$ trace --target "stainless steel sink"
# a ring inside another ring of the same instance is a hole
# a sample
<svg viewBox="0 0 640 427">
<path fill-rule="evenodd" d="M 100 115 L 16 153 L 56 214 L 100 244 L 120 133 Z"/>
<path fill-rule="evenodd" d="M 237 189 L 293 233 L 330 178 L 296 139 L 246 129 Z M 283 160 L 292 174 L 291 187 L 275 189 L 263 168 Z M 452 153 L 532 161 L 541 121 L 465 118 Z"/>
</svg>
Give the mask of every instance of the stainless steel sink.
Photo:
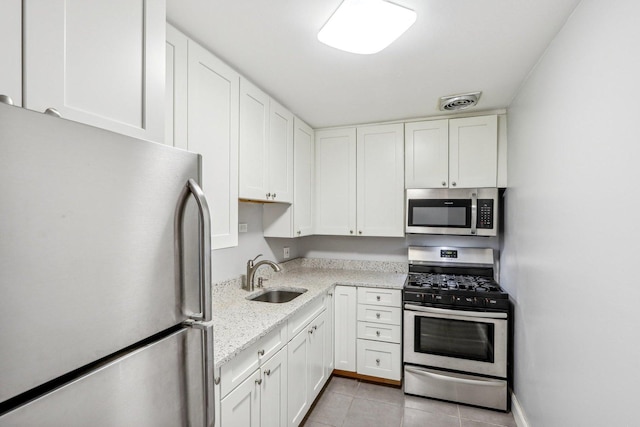
<svg viewBox="0 0 640 427">
<path fill-rule="evenodd" d="M 281 287 L 275 288 L 268 288 L 245 298 L 252 301 L 275 303 L 284 303 L 292 300 L 308 290 L 303 288 Z"/>
</svg>

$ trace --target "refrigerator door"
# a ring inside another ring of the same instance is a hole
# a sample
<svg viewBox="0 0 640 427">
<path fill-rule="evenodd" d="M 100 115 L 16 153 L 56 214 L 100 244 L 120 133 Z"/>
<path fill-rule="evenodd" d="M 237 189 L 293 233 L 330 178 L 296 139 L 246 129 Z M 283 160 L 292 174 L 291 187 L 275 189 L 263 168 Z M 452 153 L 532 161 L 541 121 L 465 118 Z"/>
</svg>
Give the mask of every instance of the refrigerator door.
<svg viewBox="0 0 640 427">
<path fill-rule="evenodd" d="M 203 345 L 211 345 L 211 340 L 203 339 L 205 331 L 183 328 L 164 338 L 110 361 L 69 383 L 0 417 L 0 427 L 33 427 L 75 427 L 119 427 L 123 426 L 150 427 L 203 426 L 205 422 L 204 397 L 205 378 L 202 361 Z"/>
<path fill-rule="evenodd" d="M 0 325 L 0 402 L 124 348 L 180 323 L 191 315 L 200 312 L 198 214 L 193 196 L 188 199 L 184 222 L 184 280 L 177 280 L 174 222 L 177 205 L 189 179 L 200 180 L 200 159 L 198 155 L 14 107 L 0 104 Z"/>
</svg>

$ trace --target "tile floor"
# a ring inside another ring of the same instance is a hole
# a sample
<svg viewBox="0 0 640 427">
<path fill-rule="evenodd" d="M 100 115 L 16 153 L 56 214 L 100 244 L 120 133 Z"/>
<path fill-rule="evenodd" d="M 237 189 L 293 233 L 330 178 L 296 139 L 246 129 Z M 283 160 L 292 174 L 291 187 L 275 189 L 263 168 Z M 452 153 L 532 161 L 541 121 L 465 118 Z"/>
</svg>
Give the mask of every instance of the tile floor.
<svg viewBox="0 0 640 427">
<path fill-rule="evenodd" d="M 303 424 L 304 427 L 370 427 L 374 426 L 387 427 L 494 427 L 499 426 L 516 427 L 515 421 L 511 413 L 504 413 L 445 402 L 405 395 L 401 389 L 368 383 L 346 378 L 332 377 L 330 381 Z"/>
</svg>

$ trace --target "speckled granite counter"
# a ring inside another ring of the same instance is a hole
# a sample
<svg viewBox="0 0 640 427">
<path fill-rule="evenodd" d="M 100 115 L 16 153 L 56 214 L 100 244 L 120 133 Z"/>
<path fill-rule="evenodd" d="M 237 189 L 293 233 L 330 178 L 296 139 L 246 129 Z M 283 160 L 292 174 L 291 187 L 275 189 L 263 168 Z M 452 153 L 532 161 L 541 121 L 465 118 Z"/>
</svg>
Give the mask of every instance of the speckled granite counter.
<svg viewBox="0 0 640 427">
<path fill-rule="evenodd" d="M 362 286 L 402 289 L 407 275 L 401 263 L 384 263 L 329 260 L 318 261 L 314 260 L 295 260 L 283 264 L 283 271 L 279 273 L 272 273 L 270 268 L 261 267 L 257 275 L 270 278 L 265 283 L 265 288 L 281 286 L 300 287 L 309 290 L 290 302 L 279 304 L 249 301 L 245 298 L 251 293 L 240 288 L 241 280 L 237 279 L 214 284 L 213 291 L 214 357 L 217 368 L 284 322 L 306 304 L 323 294 L 332 286 L 337 284 L 341 285 Z"/>
</svg>

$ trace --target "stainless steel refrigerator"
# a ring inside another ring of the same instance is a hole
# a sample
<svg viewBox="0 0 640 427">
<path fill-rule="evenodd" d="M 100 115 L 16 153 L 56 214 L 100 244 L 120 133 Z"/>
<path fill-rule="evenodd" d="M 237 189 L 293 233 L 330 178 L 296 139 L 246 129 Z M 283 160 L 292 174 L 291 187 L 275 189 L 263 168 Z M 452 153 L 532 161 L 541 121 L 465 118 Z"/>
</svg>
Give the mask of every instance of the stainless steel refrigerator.
<svg viewBox="0 0 640 427">
<path fill-rule="evenodd" d="M 206 200 L 199 187 L 201 162 L 199 155 L 10 106 L 0 104 L 0 426 L 213 426 L 213 335 L 211 321 L 210 266 L 210 222 Z"/>
</svg>

